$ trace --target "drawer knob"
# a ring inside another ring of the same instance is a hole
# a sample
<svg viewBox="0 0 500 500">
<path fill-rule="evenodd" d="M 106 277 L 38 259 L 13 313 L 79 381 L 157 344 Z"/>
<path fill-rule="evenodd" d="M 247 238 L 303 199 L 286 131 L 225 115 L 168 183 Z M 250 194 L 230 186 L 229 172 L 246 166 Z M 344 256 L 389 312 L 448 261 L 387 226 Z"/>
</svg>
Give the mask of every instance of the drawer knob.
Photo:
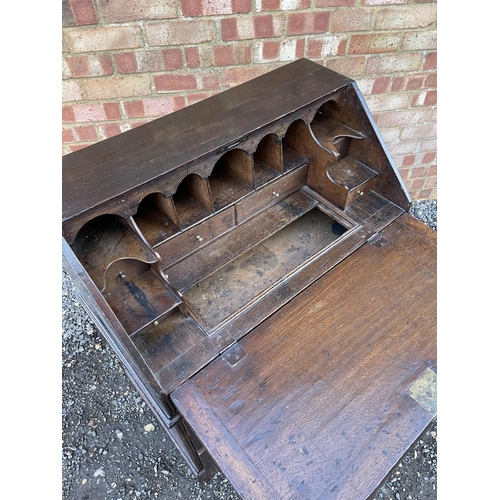
<svg viewBox="0 0 500 500">
<path fill-rule="evenodd" d="M 278 197 L 279 197 L 279 193 L 275 192 L 275 191 L 272 192 L 273 196 Z"/>
<path fill-rule="evenodd" d="M 202 242 L 203 240 L 203 238 L 199 235 L 197 235 L 196 238 L 199 242 Z"/>
</svg>

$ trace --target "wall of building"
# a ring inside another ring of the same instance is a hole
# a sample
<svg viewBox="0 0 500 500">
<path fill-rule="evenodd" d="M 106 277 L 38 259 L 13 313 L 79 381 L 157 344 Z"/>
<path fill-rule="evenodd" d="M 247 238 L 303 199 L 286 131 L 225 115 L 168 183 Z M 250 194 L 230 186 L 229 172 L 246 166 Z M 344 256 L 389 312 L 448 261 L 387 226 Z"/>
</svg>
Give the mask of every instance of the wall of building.
<svg viewBox="0 0 500 500">
<path fill-rule="evenodd" d="M 357 81 L 376 120 L 390 152 L 413 199 L 437 199 L 437 136 L 436 125 L 437 103 L 437 18 L 436 3 L 428 0 L 69 0 L 62 0 L 62 17 L 63 78 L 62 85 L 62 135 L 63 155 L 135 127 L 229 88 L 298 58 L 305 57 L 350 77 Z"/>
</svg>

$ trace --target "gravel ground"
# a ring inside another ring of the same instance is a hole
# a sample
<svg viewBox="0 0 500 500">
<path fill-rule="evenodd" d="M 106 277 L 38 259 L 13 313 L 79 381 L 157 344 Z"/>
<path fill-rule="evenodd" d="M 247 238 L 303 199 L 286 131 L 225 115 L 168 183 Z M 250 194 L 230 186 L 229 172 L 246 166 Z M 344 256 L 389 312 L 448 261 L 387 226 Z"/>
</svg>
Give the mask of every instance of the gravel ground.
<svg viewBox="0 0 500 500">
<path fill-rule="evenodd" d="M 62 278 L 62 499 L 74 500 L 182 499 L 186 500 L 237 499 L 237 495 L 225 477 L 218 473 L 208 484 L 200 484 L 192 477 L 182 458 L 151 412 L 126 376 L 120 362 L 93 323 L 74 294 L 74 285 L 63 270 Z M 436 498 L 437 453 L 437 419 L 434 419 L 415 444 L 372 496 L 375 500 L 420 500 Z M 410 213 L 437 232 L 437 201 L 427 200 L 413 203 Z"/>
</svg>

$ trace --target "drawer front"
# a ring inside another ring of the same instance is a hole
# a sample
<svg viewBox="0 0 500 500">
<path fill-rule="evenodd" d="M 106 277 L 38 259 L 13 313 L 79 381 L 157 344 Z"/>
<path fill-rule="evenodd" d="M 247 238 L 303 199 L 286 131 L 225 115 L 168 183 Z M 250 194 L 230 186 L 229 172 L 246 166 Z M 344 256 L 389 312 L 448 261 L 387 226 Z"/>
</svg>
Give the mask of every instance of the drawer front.
<svg viewBox="0 0 500 500">
<path fill-rule="evenodd" d="M 225 210 L 196 226 L 174 237 L 155 249 L 161 257 L 163 266 L 167 266 L 172 264 L 196 251 L 204 246 L 210 241 L 226 232 L 235 225 L 235 218 L 233 206 Z"/>
<path fill-rule="evenodd" d="M 286 196 L 300 189 L 305 184 L 307 166 L 305 165 L 290 173 L 291 174 L 287 174 L 252 194 L 246 197 L 236 204 L 236 222 L 238 223 L 279 202 Z"/>
</svg>

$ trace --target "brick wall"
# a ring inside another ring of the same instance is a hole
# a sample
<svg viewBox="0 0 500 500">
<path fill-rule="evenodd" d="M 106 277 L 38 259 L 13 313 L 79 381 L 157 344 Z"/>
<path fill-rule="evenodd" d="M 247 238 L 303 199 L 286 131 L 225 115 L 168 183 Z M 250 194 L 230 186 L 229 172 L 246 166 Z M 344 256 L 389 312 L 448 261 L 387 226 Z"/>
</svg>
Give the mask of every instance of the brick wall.
<svg viewBox="0 0 500 500">
<path fill-rule="evenodd" d="M 64 154 L 112 136 L 217 93 L 301 57 L 305 57 L 353 78 L 358 82 L 411 196 L 415 199 L 437 198 L 436 128 L 437 84 L 436 3 L 430 0 L 62 0 L 63 33 L 62 132 Z"/>
</svg>

